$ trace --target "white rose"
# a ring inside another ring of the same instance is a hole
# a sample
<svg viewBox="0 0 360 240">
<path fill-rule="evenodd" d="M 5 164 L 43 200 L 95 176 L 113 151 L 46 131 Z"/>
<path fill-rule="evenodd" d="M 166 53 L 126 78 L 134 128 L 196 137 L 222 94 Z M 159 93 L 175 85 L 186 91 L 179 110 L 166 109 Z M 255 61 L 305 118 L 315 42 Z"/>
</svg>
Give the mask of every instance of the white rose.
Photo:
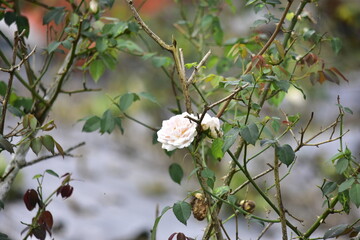
<svg viewBox="0 0 360 240">
<path fill-rule="evenodd" d="M 189 114 L 185 112 L 180 115 L 173 116 L 168 120 L 163 120 L 161 129 L 157 133 L 158 138 L 157 140 L 162 143 L 162 148 L 168 150 L 166 151 L 171 151 L 175 149 L 180 149 L 189 146 L 192 142 L 197 134 L 196 127 L 197 129 L 197 124 L 186 117 L 186 116 L 190 116 L 192 118 L 197 119 L 193 114 Z"/>
<path fill-rule="evenodd" d="M 202 129 L 205 131 L 209 130 L 209 134 L 208 132 L 209 137 L 213 138 L 217 138 L 222 136 L 222 132 L 220 128 L 220 120 L 216 117 L 212 117 L 207 113 L 206 113 L 201 123 Z"/>
</svg>

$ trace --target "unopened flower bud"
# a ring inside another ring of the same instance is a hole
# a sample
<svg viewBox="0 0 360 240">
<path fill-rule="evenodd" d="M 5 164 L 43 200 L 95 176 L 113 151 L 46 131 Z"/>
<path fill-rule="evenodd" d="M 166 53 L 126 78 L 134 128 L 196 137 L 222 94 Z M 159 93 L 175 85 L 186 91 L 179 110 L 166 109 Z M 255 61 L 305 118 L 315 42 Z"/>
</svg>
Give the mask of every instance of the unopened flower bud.
<svg viewBox="0 0 360 240">
<path fill-rule="evenodd" d="M 95 14 L 96 13 L 97 13 L 99 9 L 99 5 L 97 0 L 91 0 L 89 4 L 90 10 L 91 12 Z"/>
<path fill-rule="evenodd" d="M 249 213 L 253 213 L 255 209 L 256 205 L 254 201 L 250 200 L 241 200 L 239 204 L 241 208 L 245 211 Z"/>
</svg>

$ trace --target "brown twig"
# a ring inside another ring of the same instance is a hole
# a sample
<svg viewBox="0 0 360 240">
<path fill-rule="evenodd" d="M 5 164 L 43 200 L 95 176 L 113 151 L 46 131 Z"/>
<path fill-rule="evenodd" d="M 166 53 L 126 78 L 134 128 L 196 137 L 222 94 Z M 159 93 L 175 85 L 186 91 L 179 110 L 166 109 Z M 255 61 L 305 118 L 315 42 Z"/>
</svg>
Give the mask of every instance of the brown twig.
<svg viewBox="0 0 360 240">
<path fill-rule="evenodd" d="M 224 226 L 223 225 L 222 221 L 220 220 L 219 219 L 220 226 L 223 231 L 228 239 L 230 240 L 231 239 L 226 230 Z"/>
<path fill-rule="evenodd" d="M 30 166 L 42 161 L 53 158 L 58 156 L 62 156 L 62 154 L 60 153 L 55 153 L 57 154 L 43 156 L 33 160 L 29 161 L 24 164 L 20 166 L 19 165 L 20 169 L 25 167 Z M 70 152 L 80 147 L 85 145 L 85 142 L 82 142 L 78 144 L 72 147 L 71 147 L 64 151 L 64 155 L 67 156 L 74 157 L 74 156 L 70 154 Z"/>
<path fill-rule="evenodd" d="M 254 181 L 263 176 L 264 176 L 274 170 L 274 168 L 272 167 L 268 169 L 257 175 L 252 178 Z M 248 180 L 246 181 L 238 187 L 231 192 L 230 194 L 233 195 L 235 194 L 250 183 L 250 181 Z"/>
<path fill-rule="evenodd" d="M 274 223 L 269 223 L 262 231 L 257 239 L 258 240 L 260 240 L 263 236 L 270 228 Z"/>
<path fill-rule="evenodd" d="M 25 30 L 23 30 L 22 33 L 18 34 L 17 30 L 14 34 L 14 41 L 13 50 L 12 61 L 11 65 L 9 69 L 6 69 L 0 68 L 0 71 L 7 72 L 10 74 L 7 88 L 2 105 L 3 105 L 1 117 L 0 122 L 0 134 L 3 135 L 4 128 L 7 109 L 7 107 L 10 97 L 12 89 L 13 80 L 15 72 L 16 71 L 20 68 L 23 63 L 34 53 L 36 48 L 35 48 L 17 64 L 16 65 L 17 52 L 20 39 L 25 33 Z"/>
<path fill-rule="evenodd" d="M 156 42 L 163 48 L 171 52 L 173 52 L 175 46 L 166 44 L 163 40 L 152 31 L 141 18 L 133 4 L 133 1 L 131 0 L 127 0 L 127 2 L 133 14 L 133 15 L 137 21 L 146 33 Z"/>
<path fill-rule="evenodd" d="M 214 103 L 208 106 L 208 109 L 210 109 L 222 103 L 230 100 L 233 99 L 236 94 L 242 90 L 249 86 L 249 83 L 247 83 L 242 86 L 235 89 L 234 92 L 222 99 L 221 99 Z"/>
<path fill-rule="evenodd" d="M 294 0 L 288 0 L 288 2 L 278 23 L 275 30 L 269 39 L 259 52 L 255 55 L 260 55 L 264 54 L 273 42 L 280 31 L 285 19 L 286 19 L 286 16 L 289 11 L 292 4 Z M 267 94 L 270 87 L 270 83 L 267 83 L 264 89 L 265 89 L 262 95 L 262 99 L 260 101 L 260 105 L 263 105 L 263 103 L 266 99 Z M 232 99 L 228 99 L 220 110 L 217 115 L 217 117 L 221 117 L 224 112 L 229 104 L 231 100 Z M 253 64 L 249 64 L 247 68 L 244 72 L 243 75 L 245 75 L 249 73 L 252 69 L 253 68 Z"/>
<path fill-rule="evenodd" d="M 327 143 L 335 141 L 340 139 L 346 134 L 350 131 L 349 130 L 340 135 L 339 137 L 333 138 L 328 139 L 328 140 L 317 143 L 312 144 L 308 143 L 313 140 L 320 135 L 328 130 L 333 128 L 336 127 L 339 122 L 337 118 L 337 120 L 325 128 L 321 130 L 305 141 L 303 141 L 304 136 L 301 136 L 300 144 L 294 149 L 294 152 L 296 152 L 300 150 L 303 146 L 318 146 Z M 301 135 L 305 135 L 305 131 L 303 131 L 302 130 Z M 308 125 L 306 128 L 307 129 Z"/>
<path fill-rule="evenodd" d="M 103 90 L 100 88 L 92 89 L 88 89 L 87 88 L 83 89 L 70 91 L 61 90 L 60 93 L 71 95 L 72 94 L 82 93 L 87 92 L 92 92 L 99 91 Z"/>
<path fill-rule="evenodd" d="M 193 81 L 200 68 L 204 65 L 205 62 L 211 54 L 211 50 L 209 50 L 204 56 L 198 64 L 199 65 L 195 66 L 194 70 L 189 78 L 187 82 L 189 83 L 193 83 Z"/>
</svg>

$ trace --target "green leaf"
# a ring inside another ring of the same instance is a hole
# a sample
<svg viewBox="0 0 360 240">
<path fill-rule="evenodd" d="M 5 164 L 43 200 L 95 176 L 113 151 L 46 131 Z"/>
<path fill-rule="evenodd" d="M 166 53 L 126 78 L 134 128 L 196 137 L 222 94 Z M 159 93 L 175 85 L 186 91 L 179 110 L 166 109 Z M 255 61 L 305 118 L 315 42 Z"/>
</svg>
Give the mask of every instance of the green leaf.
<svg viewBox="0 0 360 240">
<path fill-rule="evenodd" d="M 128 23 L 126 22 L 121 22 L 123 21 L 119 22 L 113 25 L 111 29 L 111 33 L 112 33 L 114 37 L 116 37 L 125 32 L 128 28 Z"/>
<path fill-rule="evenodd" d="M 259 131 L 257 125 L 254 123 L 249 124 L 251 125 L 247 125 L 241 128 L 240 130 L 240 134 L 243 139 L 249 144 L 255 145 L 256 142 L 259 136 Z"/>
<path fill-rule="evenodd" d="M 169 66 L 172 62 L 171 58 L 168 57 L 156 56 L 151 59 L 151 60 L 155 67 L 165 67 Z"/>
<path fill-rule="evenodd" d="M 53 52 L 60 46 L 61 42 L 53 41 L 55 42 L 52 42 L 48 45 L 47 50 L 48 53 L 52 53 Z"/>
<path fill-rule="evenodd" d="M 340 153 L 337 153 L 328 160 L 331 161 L 333 163 L 338 159 L 342 158 L 344 155 L 344 153 L 342 152 L 338 152 Z"/>
<path fill-rule="evenodd" d="M 279 0 L 266 0 L 266 3 L 275 6 L 273 5 L 280 4 L 281 4 L 281 1 Z"/>
<path fill-rule="evenodd" d="M 349 225 L 347 224 L 342 224 L 335 226 L 331 228 L 326 231 L 323 237 L 323 239 L 326 239 L 341 236 L 347 229 L 348 231 Z"/>
<path fill-rule="evenodd" d="M 234 144 L 236 140 L 239 135 L 240 131 L 240 129 L 236 127 L 233 128 L 229 130 L 229 131 L 225 133 L 223 137 L 224 141 L 222 149 L 223 153 L 224 153 Z"/>
<path fill-rule="evenodd" d="M 117 63 L 117 59 L 110 54 L 106 53 L 104 53 L 100 55 L 100 57 L 106 67 L 107 68 L 113 70 L 116 68 Z"/>
<path fill-rule="evenodd" d="M 278 118 L 273 117 L 272 120 L 271 127 L 273 128 L 274 132 L 278 132 L 280 128 L 280 119 Z"/>
<path fill-rule="evenodd" d="M 340 158 L 336 163 L 335 167 L 336 171 L 340 174 L 343 174 L 345 172 L 349 165 L 349 163 L 348 159 L 344 158 Z"/>
<path fill-rule="evenodd" d="M 45 172 L 49 174 L 58 178 L 59 178 L 59 175 L 57 173 L 50 169 L 47 169 Z"/>
<path fill-rule="evenodd" d="M 332 48 L 336 55 L 337 54 L 338 54 L 342 48 L 342 42 L 340 38 L 334 37 L 336 38 L 332 38 L 331 40 L 331 44 Z"/>
<path fill-rule="evenodd" d="M 221 26 L 219 18 L 216 16 L 217 17 L 213 17 L 212 27 L 213 29 L 213 36 L 215 41 L 217 45 L 221 45 L 222 43 L 224 34 Z"/>
<path fill-rule="evenodd" d="M 4 16 L 5 23 L 9 26 L 16 21 L 16 13 L 11 11 L 7 11 Z"/>
<path fill-rule="evenodd" d="M 360 183 L 355 183 L 357 184 L 353 184 L 349 191 L 349 194 L 351 201 L 355 204 L 358 209 L 360 205 Z"/>
<path fill-rule="evenodd" d="M 213 16 L 209 14 L 208 14 L 204 16 L 203 17 L 200 23 L 200 26 L 203 31 L 206 31 L 211 25 L 213 21 Z"/>
<path fill-rule="evenodd" d="M 190 69 L 197 66 L 199 64 L 197 62 L 193 62 L 191 63 L 187 63 L 184 65 L 186 69 Z"/>
<path fill-rule="evenodd" d="M 160 104 L 155 97 L 151 94 L 147 92 L 142 92 L 138 93 L 138 95 L 141 99 L 142 98 L 146 99 L 156 104 L 160 105 Z"/>
<path fill-rule="evenodd" d="M 288 90 L 291 85 L 289 81 L 285 80 L 278 80 L 280 81 L 275 81 L 273 82 L 277 88 L 278 87 L 281 90 L 285 92 L 288 92 Z"/>
<path fill-rule="evenodd" d="M 214 189 L 214 193 L 215 195 L 220 197 L 221 196 L 225 194 L 226 193 L 230 192 L 230 187 L 228 186 L 222 186 L 218 187 Z"/>
<path fill-rule="evenodd" d="M 9 236 L 5 234 L 0 232 L 0 240 L 12 240 L 8 237 Z"/>
<path fill-rule="evenodd" d="M 124 130 L 122 126 L 122 119 L 120 117 L 116 117 L 114 118 L 116 126 L 117 126 L 123 135 L 124 131 Z M 156 134 L 156 132 L 153 133 Z"/>
<path fill-rule="evenodd" d="M 54 149 L 55 145 L 53 137 L 49 135 L 43 135 L 45 136 L 41 136 L 40 138 L 43 145 L 47 150 L 53 154 L 54 154 Z"/>
<path fill-rule="evenodd" d="M 98 81 L 100 77 L 104 74 L 105 70 L 105 65 L 102 60 L 97 59 L 92 62 L 91 63 L 89 67 L 90 74 L 96 83 Z"/>
<path fill-rule="evenodd" d="M 310 29 L 306 31 L 303 35 L 304 40 L 309 40 L 315 36 L 316 32 L 315 30 L 311 29 Z"/>
<path fill-rule="evenodd" d="M 295 153 L 290 145 L 286 144 L 281 146 L 276 146 L 276 154 L 279 158 L 279 160 L 283 163 L 288 166 L 294 161 L 295 157 Z"/>
<path fill-rule="evenodd" d="M 189 218 L 191 214 L 191 208 L 190 204 L 184 201 L 179 201 L 173 205 L 173 211 L 176 217 L 179 221 L 185 225 L 187 225 L 187 221 Z"/>
<path fill-rule="evenodd" d="M 131 105 L 134 102 L 138 100 L 139 100 L 139 96 L 134 93 L 126 93 L 120 97 L 119 105 L 119 109 L 123 112 L 127 110 Z"/>
<path fill-rule="evenodd" d="M 352 115 L 353 115 L 353 111 L 348 107 L 344 107 L 344 111 Z"/>
<path fill-rule="evenodd" d="M 23 16 L 17 16 L 16 19 L 16 23 L 19 34 L 20 32 L 21 34 L 24 29 L 25 31 L 25 36 L 28 37 L 29 35 L 30 30 L 29 23 L 27 17 Z"/>
<path fill-rule="evenodd" d="M 142 54 L 143 52 L 143 50 L 135 43 L 129 40 L 120 39 L 119 38 L 117 42 L 117 46 L 120 50 L 124 50 L 129 52 L 133 54 Z"/>
<path fill-rule="evenodd" d="M 233 195 L 229 195 L 227 199 L 231 204 L 235 205 L 237 201 L 237 197 Z"/>
<path fill-rule="evenodd" d="M 106 51 L 106 50 L 108 47 L 108 43 L 106 38 L 104 37 L 100 37 L 96 39 L 96 50 L 101 53 L 105 51 Z"/>
<path fill-rule="evenodd" d="M 40 138 L 33 138 L 35 139 L 31 140 L 31 142 L 30 146 L 32 151 L 37 155 L 38 155 L 41 150 L 42 144 Z"/>
<path fill-rule="evenodd" d="M 100 124 L 101 120 L 98 116 L 93 116 L 88 118 L 87 118 L 84 125 L 82 129 L 83 132 L 91 132 L 95 131 L 100 128 Z"/>
<path fill-rule="evenodd" d="M 104 112 L 100 122 L 100 131 L 102 134 L 106 132 L 110 134 L 114 129 L 115 127 L 115 122 L 114 117 L 110 109 L 109 109 Z"/>
<path fill-rule="evenodd" d="M 334 191 L 337 187 L 337 186 L 336 182 L 327 182 L 324 186 L 323 185 L 321 189 L 324 197 L 325 196 L 326 196 Z"/>
<path fill-rule="evenodd" d="M 61 44 L 64 48 L 69 49 L 72 47 L 72 43 L 74 39 L 70 37 L 70 38 L 67 39 L 61 42 Z"/>
<path fill-rule="evenodd" d="M 24 114 L 24 112 L 20 109 L 16 107 L 9 105 L 8 108 L 9 112 L 10 112 L 15 116 L 21 118 Z"/>
<path fill-rule="evenodd" d="M 3 209 L 4 209 L 4 204 L 0 199 L 0 210 Z"/>
<path fill-rule="evenodd" d="M 282 103 L 286 95 L 287 94 L 283 91 L 281 91 L 273 97 L 269 99 L 269 103 L 277 107 Z"/>
<path fill-rule="evenodd" d="M 211 169 L 207 168 L 203 169 L 201 172 L 201 176 L 205 178 L 215 178 L 215 174 Z"/>
<path fill-rule="evenodd" d="M 0 148 L 9 152 L 10 153 L 14 153 L 14 150 L 12 144 L 6 139 L 1 135 L 0 136 Z"/>
<path fill-rule="evenodd" d="M 338 192 L 342 192 L 345 191 L 351 187 L 355 181 L 355 179 L 354 178 L 350 178 L 348 179 L 339 185 Z"/>
<path fill-rule="evenodd" d="M 33 176 L 33 179 L 38 179 L 44 176 L 41 174 L 37 174 Z"/>
<path fill-rule="evenodd" d="M 218 159 L 222 159 L 223 155 L 224 157 L 224 152 L 222 150 L 224 143 L 224 142 L 221 138 L 217 138 L 213 140 L 211 148 L 211 152 L 214 157 L 214 158 Z"/>
<path fill-rule="evenodd" d="M 44 15 L 43 20 L 43 25 L 45 25 L 51 22 L 52 21 L 54 21 L 57 25 L 61 23 L 62 22 L 64 17 L 65 17 L 66 12 L 65 11 L 65 7 L 55 7 L 52 9 Z"/>
<path fill-rule="evenodd" d="M 260 0 L 247 0 L 246 6 L 250 5 Z"/>
<path fill-rule="evenodd" d="M 350 213 L 350 206 L 349 191 L 342 191 L 344 192 L 339 192 L 338 197 L 339 201 L 343 207 L 344 212 L 348 214 Z"/>
<path fill-rule="evenodd" d="M 225 1 L 228 5 L 230 8 L 233 14 L 234 13 L 236 12 L 236 7 L 234 5 L 232 0 L 225 0 Z"/>
<path fill-rule="evenodd" d="M 176 163 L 174 163 L 169 166 L 169 173 L 172 180 L 176 183 L 181 184 L 181 181 L 184 175 L 182 167 L 178 164 Z"/>
</svg>

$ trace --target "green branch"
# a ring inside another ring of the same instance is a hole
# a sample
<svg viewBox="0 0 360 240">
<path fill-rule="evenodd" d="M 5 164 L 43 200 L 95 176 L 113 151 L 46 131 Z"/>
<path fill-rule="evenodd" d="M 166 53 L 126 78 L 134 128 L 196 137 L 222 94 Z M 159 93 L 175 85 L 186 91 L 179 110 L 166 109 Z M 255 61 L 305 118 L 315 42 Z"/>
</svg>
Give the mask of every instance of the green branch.
<svg viewBox="0 0 360 240">
<path fill-rule="evenodd" d="M 280 211 L 275 205 L 269 198 L 260 188 L 255 182 L 250 175 L 241 165 L 237 160 L 233 154 L 229 149 L 227 152 L 232 159 L 239 168 L 244 174 L 248 180 L 262 197 L 270 206 L 280 217 Z M 287 220 L 286 221 L 286 225 L 290 228 L 300 237 L 302 236 L 302 233 L 293 225 Z"/>
</svg>

